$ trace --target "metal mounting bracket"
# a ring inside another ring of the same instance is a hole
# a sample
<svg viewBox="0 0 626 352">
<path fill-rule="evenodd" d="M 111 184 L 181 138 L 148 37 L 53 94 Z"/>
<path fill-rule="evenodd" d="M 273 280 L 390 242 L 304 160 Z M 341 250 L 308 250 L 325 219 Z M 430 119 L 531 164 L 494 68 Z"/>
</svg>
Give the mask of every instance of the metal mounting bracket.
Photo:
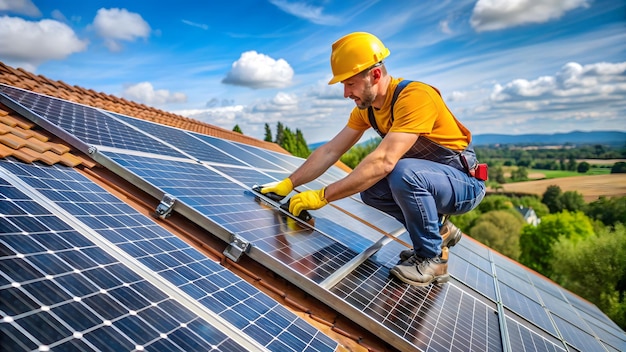
<svg viewBox="0 0 626 352">
<path fill-rule="evenodd" d="M 155 211 L 155 215 L 159 218 L 164 219 L 170 216 L 176 201 L 176 198 L 171 195 L 166 193 L 167 194 L 164 194 L 162 199 L 160 203 L 157 207 Z"/>
<path fill-rule="evenodd" d="M 235 262 L 237 262 L 243 253 L 244 253 L 250 248 L 250 243 L 234 235 L 232 235 L 230 243 L 224 251 L 223 254 L 227 257 Z"/>
</svg>

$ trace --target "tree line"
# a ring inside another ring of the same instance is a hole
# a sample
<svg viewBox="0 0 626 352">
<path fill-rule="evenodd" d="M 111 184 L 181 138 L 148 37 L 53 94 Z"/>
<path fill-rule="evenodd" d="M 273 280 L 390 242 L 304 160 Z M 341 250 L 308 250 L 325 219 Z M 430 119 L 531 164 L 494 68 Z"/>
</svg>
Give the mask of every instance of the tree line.
<svg viewBox="0 0 626 352">
<path fill-rule="evenodd" d="M 277 122 L 276 131 L 273 138 L 272 131 L 268 123 L 265 123 L 264 128 L 265 130 L 264 141 L 276 143 L 295 156 L 305 158 L 309 156 L 311 152 L 301 130 L 297 128 L 294 133 L 289 127 L 285 127 L 281 122 Z M 234 126 L 233 131 L 243 134 L 243 132 L 238 124 Z"/>
</svg>

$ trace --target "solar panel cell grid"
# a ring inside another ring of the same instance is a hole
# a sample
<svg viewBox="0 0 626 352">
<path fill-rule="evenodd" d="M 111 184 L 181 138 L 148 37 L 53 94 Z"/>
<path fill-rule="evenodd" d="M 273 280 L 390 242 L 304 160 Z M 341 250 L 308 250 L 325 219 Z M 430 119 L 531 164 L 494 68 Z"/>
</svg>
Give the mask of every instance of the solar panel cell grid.
<svg viewBox="0 0 626 352">
<path fill-rule="evenodd" d="M 275 165 L 279 166 L 286 170 L 291 171 L 295 170 L 298 166 L 302 164 L 304 160 L 302 159 L 287 155 L 248 145 L 244 144 L 237 144 L 238 147 L 247 151 L 262 158 L 263 159 L 268 161 Z"/>
<path fill-rule="evenodd" d="M 224 163 L 232 165 L 244 165 L 242 162 L 228 155 L 222 151 L 195 138 L 182 130 L 158 124 L 143 120 L 128 117 L 123 115 L 108 112 L 106 113 L 138 128 L 142 131 L 155 137 L 164 142 L 174 145 L 181 150 L 199 160 L 210 162 Z"/>
<path fill-rule="evenodd" d="M 188 343 L 207 350 L 222 346 L 229 338 L 152 286 L 73 230 L 58 231 L 47 228 L 47 220 L 55 218 L 50 214 L 40 219 L 33 233 L 29 226 L 35 222 L 22 220 L 32 215 L 1 212 L 3 217 L 16 226 L 0 231 L 0 276 L 4 279 L 0 289 L 0 332 L 3 336 L 2 348 L 8 351 L 77 348 L 107 350 L 131 350 L 139 348 L 151 349 L 152 344 L 161 340 L 171 341 L 181 331 L 185 331 Z M 167 329 L 160 329 L 141 318 L 148 310 L 152 313 L 154 321 L 178 321 Z M 76 255 L 88 248 L 96 261 L 76 260 Z M 17 194 L 17 190 L 5 183 L 0 188 L 0 195 Z M 228 343 L 233 350 L 245 351 L 240 345 Z M 173 343 L 174 350 L 184 350 L 182 345 Z M 21 203 L 27 202 L 28 197 L 20 195 Z M 2 204 L 11 203 L 8 199 L 1 199 Z M 76 247 L 75 243 L 83 243 L 85 247 Z M 188 325 L 192 322 L 196 324 L 195 328 Z M 71 238 L 82 238 L 68 242 Z"/>
<path fill-rule="evenodd" d="M 602 347 L 599 342 L 590 334 L 576 325 L 576 322 L 569 322 L 553 314 L 553 318 L 560 332 L 563 336 L 567 343 L 573 346 L 580 351 L 599 351 Z"/>
<path fill-rule="evenodd" d="M 547 314 L 546 310 L 537 302 L 530 299 L 522 294 L 518 291 L 501 283 L 499 285 L 503 305 L 519 314 L 545 330 L 556 336 L 556 331 Z"/>
<path fill-rule="evenodd" d="M 565 351 L 565 349 L 555 341 L 552 342 L 538 335 L 507 316 L 506 322 L 510 345 L 513 351 L 536 352 L 552 352 Z"/>
<path fill-rule="evenodd" d="M 95 109 L 81 105 L 68 103 L 57 99 L 4 86 L 0 86 L 0 91 L 33 112 L 79 139 L 87 145 L 105 146 L 183 158 L 182 154 L 163 144 L 133 129 Z"/>
<path fill-rule="evenodd" d="M 272 327 L 280 322 L 280 329 L 285 330 L 299 318 L 234 274 L 218 264 L 209 260 L 177 237 L 163 229 L 151 220 L 138 220 L 144 217 L 115 197 L 102 195 L 103 189 L 90 186 L 91 182 L 73 170 L 59 167 L 55 168 L 45 168 L 48 175 L 53 175 L 56 180 L 74 181 L 82 185 L 77 191 L 65 190 L 68 200 L 57 204 L 71 213 L 75 208 L 67 206 L 71 204 L 82 208 L 89 206 L 89 211 L 72 214 L 79 222 L 84 223 L 140 262 L 190 295 L 194 296 L 207 308 L 225 318 L 232 317 L 231 311 L 248 318 L 246 325 L 262 324 L 271 315 Z M 151 303 L 124 286 L 107 292 L 130 310 L 137 310 Z M 95 290 L 93 282 L 84 276 L 60 278 L 61 286 L 73 291 L 73 295 L 84 295 Z M 116 279 L 132 284 L 143 281 L 140 275 L 117 266 L 111 266 L 110 274 L 99 275 L 101 282 L 111 285 Z M 1 163 L 8 169 L 16 173 L 27 183 L 37 179 L 45 184 L 47 180 L 37 176 L 42 174 L 37 167 L 22 168 L 14 164 Z M 32 261 L 47 268 L 45 274 L 53 275 L 70 270 L 67 261 L 52 262 L 35 254 Z M 313 335 L 297 336 L 299 340 L 308 345 L 313 341 L 322 342 L 325 347 L 321 350 L 331 351 L 336 344 L 325 335 L 317 332 Z M 68 256 L 66 258 L 77 264 L 76 269 L 100 265 L 84 256 Z M 278 334 L 273 337 L 279 339 L 282 335 Z M 270 328 L 262 325 L 261 330 Z M 126 223 L 135 224 L 129 227 Z"/>
<path fill-rule="evenodd" d="M 449 285 L 438 285 L 420 288 L 403 284 L 390 278 L 388 269 L 368 260 L 331 289 L 332 292 L 373 319 L 412 343 L 421 350 L 445 350 L 466 349 L 469 345 L 469 350 L 502 351 L 497 318 L 494 309 L 464 293 L 455 286 Z M 486 330 L 486 334 L 478 333 Z"/>
<path fill-rule="evenodd" d="M 208 136 L 190 132 L 187 133 L 199 139 L 213 147 L 245 163 L 249 166 L 259 169 L 274 170 L 285 170 L 284 168 L 278 165 L 260 157 L 241 147 L 241 143 L 232 142 Z"/>
</svg>

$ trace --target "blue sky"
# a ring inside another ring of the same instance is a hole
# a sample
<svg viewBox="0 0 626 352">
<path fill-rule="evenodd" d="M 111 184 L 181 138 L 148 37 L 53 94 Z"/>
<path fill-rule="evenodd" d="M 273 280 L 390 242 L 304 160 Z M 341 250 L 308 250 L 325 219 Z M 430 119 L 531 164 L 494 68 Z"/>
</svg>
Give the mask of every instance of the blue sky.
<svg viewBox="0 0 626 352">
<path fill-rule="evenodd" d="M 435 0 L 359 1 L 332 0 L 312 1 L 274 0 L 240 1 L 56 1 L 0 0 L 0 61 L 57 80 L 132 100 L 230 129 L 238 124 L 246 135 L 263 139 L 265 122 L 274 130 L 277 122 L 302 131 L 308 143 L 328 140 L 344 126 L 354 102 L 343 98 L 342 84 L 326 85 L 331 76 L 329 61 L 331 43 L 354 30 L 376 34 L 392 52 L 386 63 L 390 75 L 426 82 L 439 88 L 453 113 L 476 134 L 494 133 L 513 134 L 609 130 L 626 131 L 626 0 Z"/>
</svg>

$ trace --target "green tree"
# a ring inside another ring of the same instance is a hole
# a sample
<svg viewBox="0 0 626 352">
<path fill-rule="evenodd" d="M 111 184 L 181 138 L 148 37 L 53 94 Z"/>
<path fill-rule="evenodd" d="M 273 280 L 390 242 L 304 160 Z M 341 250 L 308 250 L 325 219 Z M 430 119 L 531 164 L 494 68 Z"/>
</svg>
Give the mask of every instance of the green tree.
<svg viewBox="0 0 626 352">
<path fill-rule="evenodd" d="M 626 162 L 616 162 L 611 169 L 611 174 L 622 173 L 626 173 Z"/>
<path fill-rule="evenodd" d="M 287 126 L 283 130 L 282 134 L 281 143 L 278 144 L 283 148 L 293 154 L 293 153 L 297 151 L 297 144 L 295 136 Z"/>
<path fill-rule="evenodd" d="M 619 223 L 626 225 L 626 197 L 612 197 L 608 198 L 603 196 L 596 200 L 587 204 L 585 212 L 590 218 L 601 221 L 605 226 L 613 226 Z"/>
<path fill-rule="evenodd" d="M 492 176 L 495 181 L 501 184 L 502 184 L 506 183 L 506 179 L 504 175 L 504 173 L 502 167 L 498 166 L 499 167 L 493 168 L 494 172 L 493 176 Z"/>
<path fill-rule="evenodd" d="M 528 171 L 526 167 L 520 166 L 519 167 L 511 172 L 511 179 L 516 182 L 520 181 L 524 181 L 528 180 Z"/>
<path fill-rule="evenodd" d="M 300 157 L 305 158 L 309 156 L 311 152 L 309 149 L 305 139 L 304 138 L 302 131 L 300 129 L 296 129 L 295 139 L 296 145 L 296 150 L 293 154 L 296 156 Z"/>
<path fill-rule="evenodd" d="M 265 134 L 264 141 L 269 142 L 273 142 L 271 129 L 268 123 L 265 123 L 264 127 L 265 131 Z"/>
<path fill-rule="evenodd" d="M 339 159 L 351 168 L 355 168 L 360 162 L 364 158 L 380 144 L 381 138 L 377 137 L 368 141 L 365 143 L 358 144 L 354 146 Z"/>
<path fill-rule="evenodd" d="M 276 137 L 274 142 L 279 145 L 283 146 L 284 142 L 284 127 L 282 123 L 281 122 L 277 122 L 276 133 Z"/>
<path fill-rule="evenodd" d="M 233 129 L 233 131 L 238 133 L 243 134 L 243 133 L 239 125 L 237 124 L 236 124 Z"/>
<path fill-rule="evenodd" d="M 595 145 L 594 148 L 594 153 L 596 157 L 600 158 L 601 155 L 605 153 L 605 149 L 603 145 Z"/>
<path fill-rule="evenodd" d="M 558 202 L 560 206 L 560 210 L 566 210 L 572 212 L 583 210 L 586 204 L 583 197 L 579 192 L 575 191 L 566 191 L 559 196 Z"/>
<path fill-rule="evenodd" d="M 454 215 L 450 217 L 450 221 L 456 226 L 461 229 L 463 233 L 469 234 L 476 221 L 482 213 L 477 209 L 473 210 L 463 214 L 458 215 Z"/>
<path fill-rule="evenodd" d="M 470 230 L 470 236 L 489 247 L 512 259 L 517 260 L 520 254 L 520 247 L 519 242 L 521 231 L 524 225 L 524 221 L 520 213 L 504 210 L 495 210 L 481 215 L 476 221 L 474 226 Z"/>
<path fill-rule="evenodd" d="M 481 213 L 485 213 L 496 210 L 501 210 L 512 209 L 514 205 L 511 198 L 507 196 L 503 195 L 487 195 L 482 201 L 477 208 Z"/>
<path fill-rule="evenodd" d="M 580 163 L 579 163 L 577 168 L 577 172 L 580 173 L 585 173 L 589 171 L 590 169 L 590 165 L 588 162 L 584 162 L 584 161 Z"/>
<path fill-rule="evenodd" d="M 557 185 L 551 185 L 547 187 L 547 188 L 542 197 L 542 201 L 549 209 L 551 213 L 556 213 L 560 211 L 561 207 L 559 198 L 560 198 L 562 192 L 561 188 Z"/>
<path fill-rule="evenodd" d="M 520 263 L 549 277 L 554 273 L 551 266 L 553 255 L 552 245 L 563 238 L 570 240 L 575 243 L 594 234 L 593 226 L 590 219 L 581 212 L 572 213 L 565 211 L 560 213 L 550 214 L 542 218 L 540 223 L 536 227 L 528 225 L 524 226 L 520 238 L 520 247 L 521 253 L 519 259 Z"/>
<path fill-rule="evenodd" d="M 577 166 L 577 164 L 576 159 L 574 155 L 570 155 L 569 159 L 568 160 L 567 166 L 567 170 L 571 171 L 575 171 Z"/>
<path fill-rule="evenodd" d="M 623 329 L 626 329 L 626 301 L 624 295 L 626 288 L 626 228 L 620 224 L 613 229 L 605 228 L 595 236 L 589 236 L 576 243 L 562 237 L 553 247 L 554 256 L 550 263 L 553 271 L 551 278 L 564 287 L 595 304 Z"/>
</svg>

